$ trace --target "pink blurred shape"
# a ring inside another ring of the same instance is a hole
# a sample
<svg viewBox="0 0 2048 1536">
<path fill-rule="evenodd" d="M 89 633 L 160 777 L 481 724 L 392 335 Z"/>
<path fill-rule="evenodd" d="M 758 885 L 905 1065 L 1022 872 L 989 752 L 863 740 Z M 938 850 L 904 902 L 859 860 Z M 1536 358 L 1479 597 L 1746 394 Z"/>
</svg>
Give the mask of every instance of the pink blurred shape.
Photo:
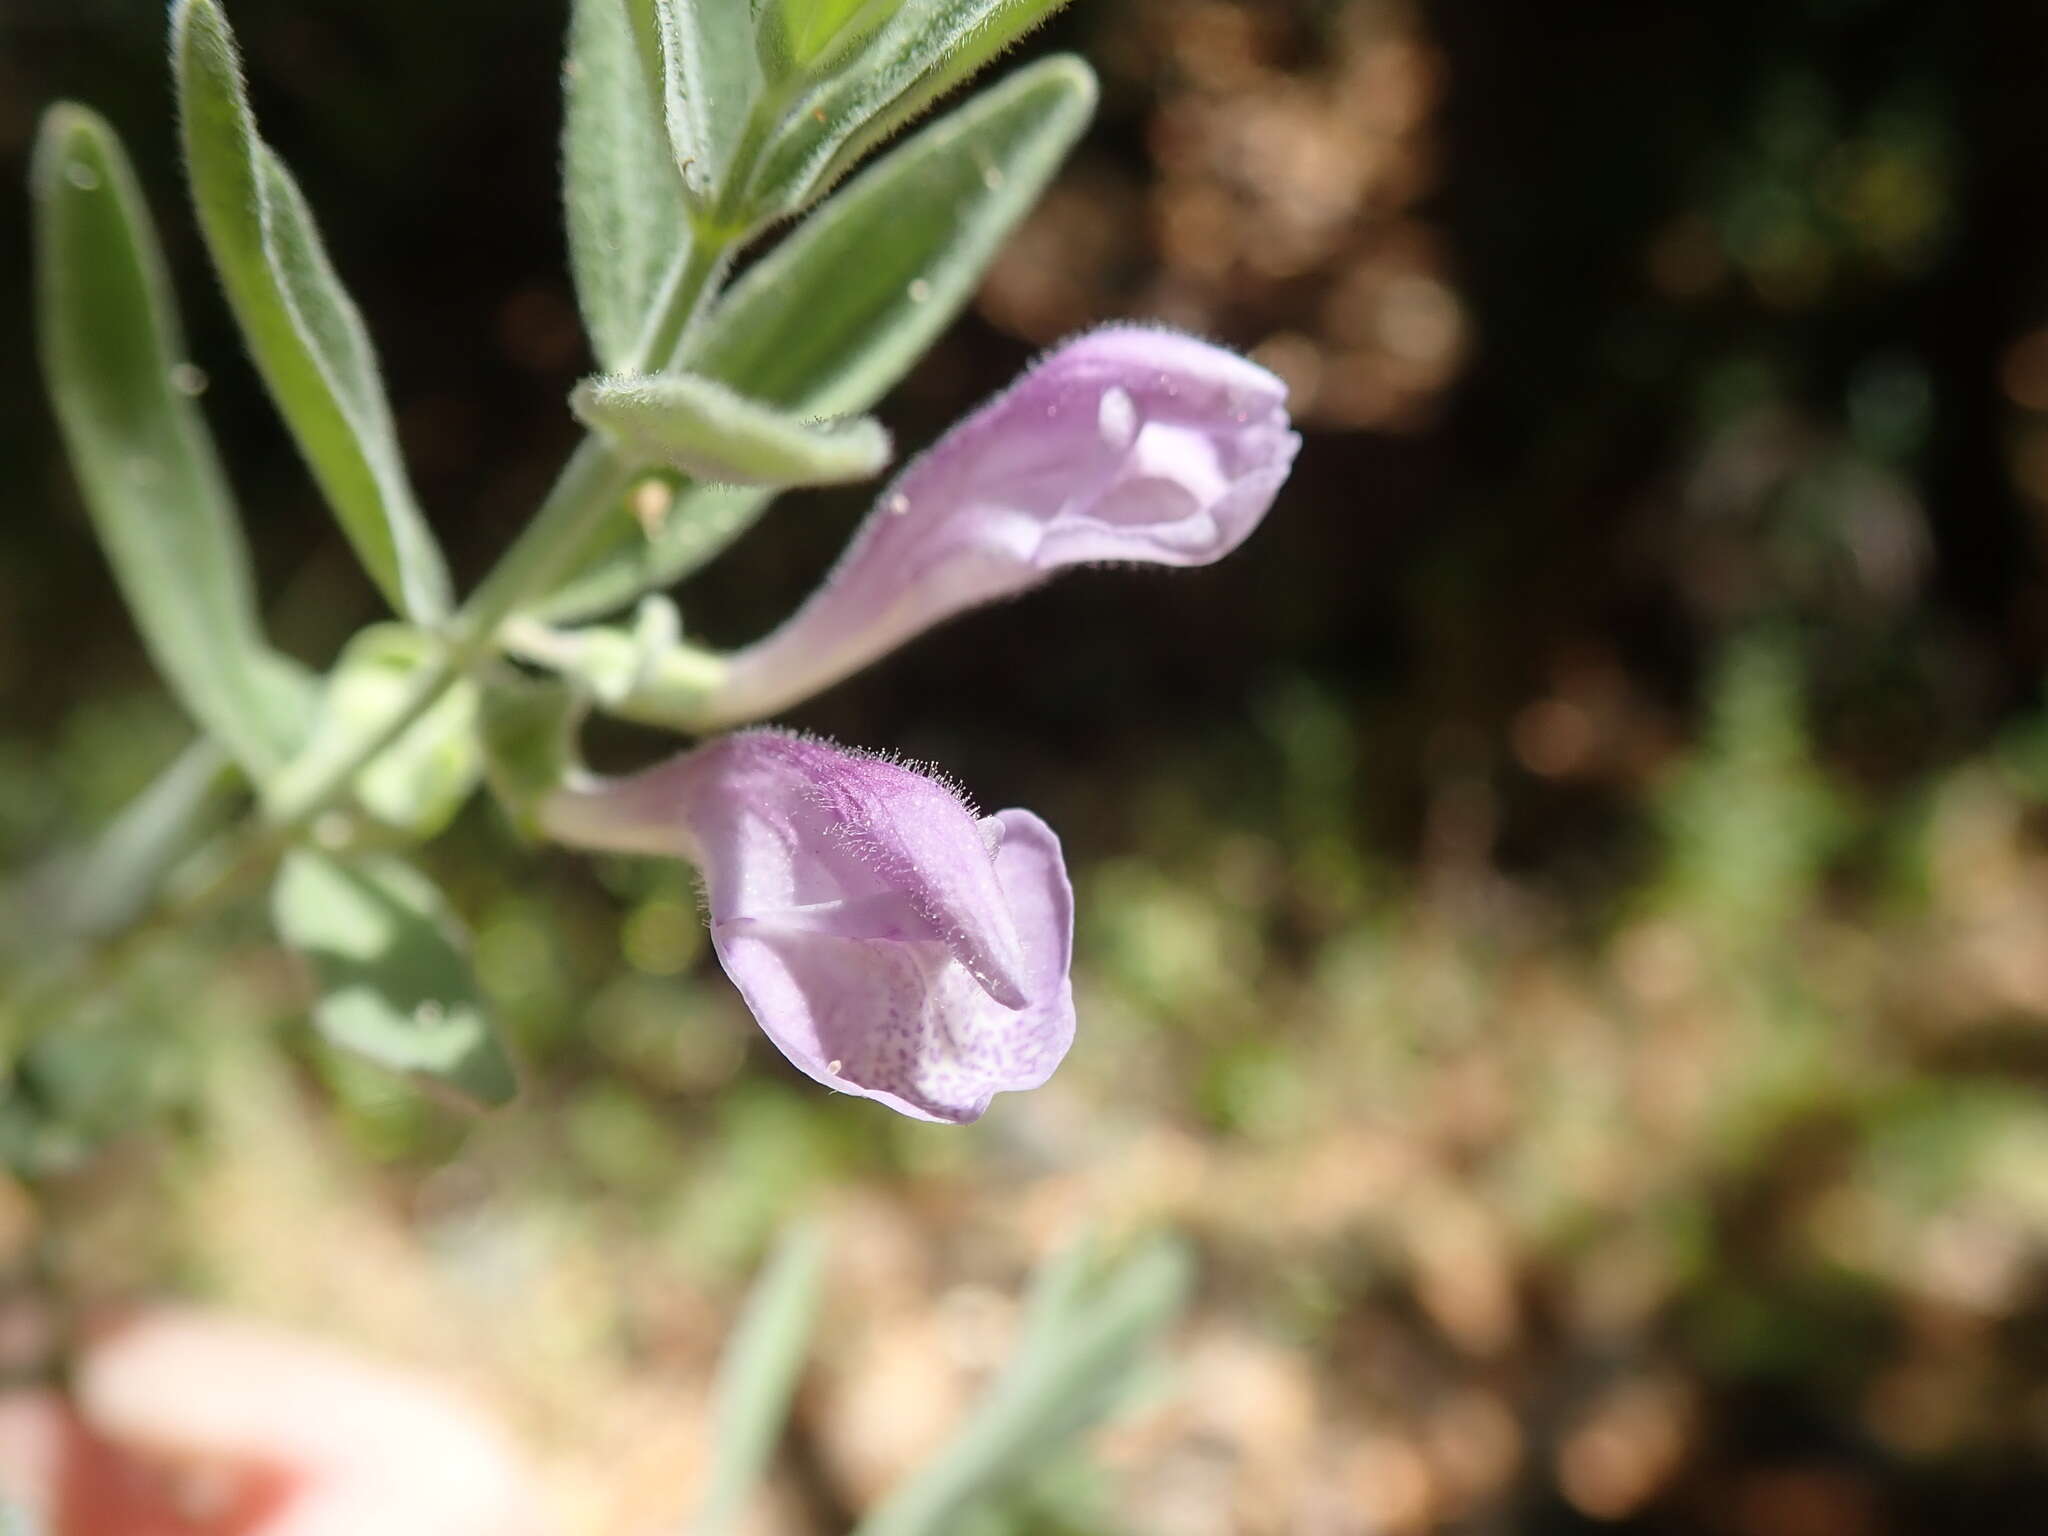
<svg viewBox="0 0 2048 1536">
<path fill-rule="evenodd" d="M 0 1398 L 0 1492 L 59 1536 L 542 1536 L 538 1496 L 512 1444 L 485 1413 L 441 1385 L 269 1326 L 201 1309 L 161 1307 L 137 1313 L 90 1343 L 77 1362 L 71 1399 L 43 1390 L 21 1390 Z"/>
</svg>

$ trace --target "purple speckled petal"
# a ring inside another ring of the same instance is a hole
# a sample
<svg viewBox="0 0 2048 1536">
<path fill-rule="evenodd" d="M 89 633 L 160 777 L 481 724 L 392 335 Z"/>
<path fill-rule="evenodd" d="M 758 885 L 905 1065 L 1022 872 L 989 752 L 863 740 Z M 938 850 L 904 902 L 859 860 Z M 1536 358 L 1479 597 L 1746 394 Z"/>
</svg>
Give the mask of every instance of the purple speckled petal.
<svg viewBox="0 0 2048 1536">
<path fill-rule="evenodd" d="M 1074 1014 L 1068 975 L 1073 907 L 1057 839 L 1037 817 L 1017 809 L 979 820 L 951 787 L 902 765 L 786 733 L 753 730 L 724 738 L 633 778 L 558 791 L 543 808 L 543 823 L 560 840 L 591 846 L 687 855 L 705 875 L 715 951 L 767 1034 L 793 1063 L 818 1081 L 927 1120 L 962 1122 L 978 1118 L 995 1093 L 1039 1086 L 1073 1042 Z"/>
<path fill-rule="evenodd" d="M 1061 567 L 1087 562 L 1140 562 L 1186 567 L 1214 562 L 1238 546 L 1259 523 L 1288 473 L 1300 440 L 1290 428 L 1281 381 L 1240 356 L 1177 332 L 1115 325 L 1082 336 L 1048 353 L 1013 386 L 955 427 L 900 474 L 854 537 L 839 565 L 806 604 L 776 632 L 734 654 L 706 710 L 707 724 L 759 719 L 819 691 L 948 616 L 1036 585 Z"/>
</svg>

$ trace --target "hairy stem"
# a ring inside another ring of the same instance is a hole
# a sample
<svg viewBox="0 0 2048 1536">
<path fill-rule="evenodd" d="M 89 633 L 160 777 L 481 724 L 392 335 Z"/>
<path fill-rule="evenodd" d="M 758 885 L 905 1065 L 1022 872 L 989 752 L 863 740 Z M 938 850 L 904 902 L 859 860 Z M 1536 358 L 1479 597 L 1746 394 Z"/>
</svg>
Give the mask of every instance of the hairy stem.
<svg viewBox="0 0 2048 1536">
<path fill-rule="evenodd" d="M 67 946 L 26 991 L 32 996 L 74 974 L 89 952 L 98 955 L 213 914 L 258 884 L 288 847 L 303 839 L 346 795 L 356 776 L 433 708 L 449 689 L 501 649 L 500 629 L 517 610 L 573 572 L 619 514 L 635 468 L 595 434 L 579 445 L 526 529 L 445 627 L 443 653 L 417 677 L 402 701 L 348 753 L 313 772 L 294 775 L 289 766 L 265 795 L 262 814 L 223 839 L 208 875 L 169 904 L 159 902 L 120 933 L 107 934 L 98 945 Z M 669 274 L 639 351 L 658 368 L 676 359 L 720 286 L 743 228 L 753 169 L 773 125 L 778 104 L 765 101 L 747 129 L 718 204 Z"/>
</svg>

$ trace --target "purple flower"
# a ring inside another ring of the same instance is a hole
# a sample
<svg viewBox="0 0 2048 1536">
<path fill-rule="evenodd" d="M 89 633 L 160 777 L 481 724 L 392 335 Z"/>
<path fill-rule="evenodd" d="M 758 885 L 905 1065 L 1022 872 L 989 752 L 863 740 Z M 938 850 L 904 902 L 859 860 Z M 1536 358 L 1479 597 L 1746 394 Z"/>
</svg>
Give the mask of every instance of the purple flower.
<svg viewBox="0 0 2048 1536">
<path fill-rule="evenodd" d="M 760 719 L 831 684 L 930 626 L 965 609 L 1033 587 L 1067 564 L 1130 561 L 1190 567 L 1213 562 L 1237 547 L 1260 521 L 1288 473 L 1300 439 L 1290 429 L 1281 381 L 1238 355 L 1176 332 L 1114 325 L 1082 336 L 1050 352 L 1009 389 L 954 428 L 904 471 L 880 500 L 821 589 L 779 630 L 733 655 L 705 707 L 705 726 Z"/>
<path fill-rule="evenodd" d="M 543 802 L 542 823 L 553 837 L 580 845 L 688 857 L 704 874 L 715 951 L 765 1032 L 795 1065 L 823 1084 L 876 1100 L 919 1119 L 963 1123 L 980 1117 L 995 1093 L 1037 1087 L 1049 1077 L 1072 1043 L 1075 1023 L 1069 980 L 1073 902 L 1057 838 L 1034 814 L 1014 808 L 980 819 L 951 786 L 885 759 L 770 729 L 729 735 L 631 778 L 571 785 Z"/>
</svg>

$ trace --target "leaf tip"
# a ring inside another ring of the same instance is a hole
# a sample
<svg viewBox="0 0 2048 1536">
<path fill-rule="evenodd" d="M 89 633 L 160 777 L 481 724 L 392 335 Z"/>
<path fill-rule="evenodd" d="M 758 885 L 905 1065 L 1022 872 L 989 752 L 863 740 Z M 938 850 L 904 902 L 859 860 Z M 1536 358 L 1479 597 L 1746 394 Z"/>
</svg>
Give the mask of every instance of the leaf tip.
<svg viewBox="0 0 2048 1536">
<path fill-rule="evenodd" d="M 169 16 L 169 31 L 173 54 L 182 52 L 188 40 L 194 39 L 232 50 L 232 35 L 223 13 L 215 0 L 172 0 Z"/>
<path fill-rule="evenodd" d="M 190 113 L 201 91 L 223 90 L 236 116 L 245 117 L 241 57 L 236 38 L 223 10 L 214 0 L 173 0 L 169 23 L 169 48 L 181 119 Z"/>
<path fill-rule="evenodd" d="M 40 201 L 67 186 L 89 189 L 76 167 L 83 166 L 92 171 L 91 162 L 104 163 L 114 133 L 105 119 L 91 108 L 72 101 L 58 101 L 43 111 L 31 159 L 30 182 L 32 194 Z"/>
<path fill-rule="evenodd" d="M 1075 99 L 1076 104 L 1091 113 L 1100 99 L 1099 78 L 1091 65 L 1079 55 L 1070 53 L 1051 54 L 1034 66 L 1045 81 L 1055 84 Z"/>
</svg>

